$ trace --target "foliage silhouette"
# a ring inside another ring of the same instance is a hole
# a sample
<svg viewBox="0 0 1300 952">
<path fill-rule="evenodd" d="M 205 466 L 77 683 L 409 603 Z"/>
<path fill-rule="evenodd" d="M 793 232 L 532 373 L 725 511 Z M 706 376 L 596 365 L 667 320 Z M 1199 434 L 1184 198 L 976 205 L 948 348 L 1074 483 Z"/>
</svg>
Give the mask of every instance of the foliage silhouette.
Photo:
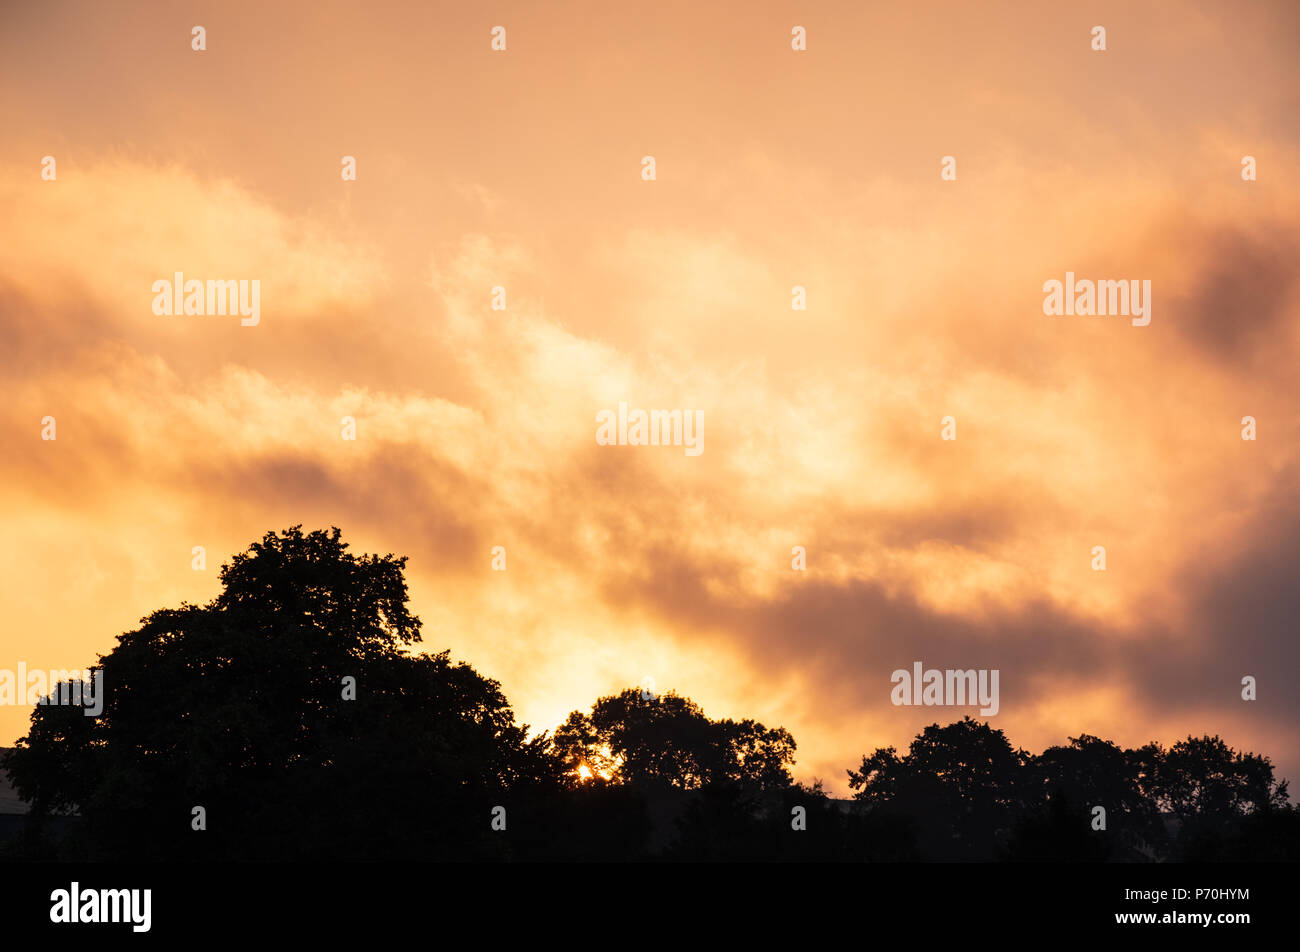
<svg viewBox="0 0 1300 952">
<path fill-rule="evenodd" d="M 268 535 L 220 570 L 224 591 L 207 606 L 156 611 L 100 660 L 108 699 L 102 717 L 90 718 L 74 707 L 37 706 L 30 731 L 5 762 L 19 794 L 31 802 L 34 822 L 67 809 L 78 812 L 77 836 L 64 843 L 66 855 L 99 858 L 308 857 L 493 856 L 501 849 L 486 825 L 465 823 L 466 815 L 488 812 L 518 775 L 542 777 L 550 764 L 545 737 L 528 742 L 526 727 L 518 726 L 498 684 L 441 654 L 411 657 L 401 650 L 420 640 L 420 621 L 408 613 L 403 558 L 351 555 L 337 530 L 305 534 L 298 527 Z M 190 828 L 193 806 L 205 808 L 207 829 L 199 834 Z M 356 700 L 343 700 L 343 678 L 355 678 Z"/>
<path fill-rule="evenodd" d="M 726 782 L 760 790 L 785 788 L 791 783 L 788 767 L 793 762 L 794 738 L 782 728 L 769 729 L 754 721 L 710 720 L 694 702 L 673 693 L 661 696 L 645 696 L 636 688 L 596 700 L 590 715 L 575 711 L 555 733 L 554 743 L 558 755 L 570 772 L 586 766 L 593 774 L 640 787 L 666 786 L 689 790 Z"/>
<path fill-rule="evenodd" d="M 919 848 L 922 854 L 951 859 L 988 860 L 996 858 L 999 837 L 1009 826 L 1028 754 L 1013 749 L 1002 731 L 967 718 L 946 727 L 929 726 L 912 743 L 908 753 L 900 758 L 893 747 L 878 750 L 864 759 L 860 772 L 849 771 L 849 783 L 858 802 L 886 816 L 907 815 L 920 820 Z"/>
<path fill-rule="evenodd" d="M 36 706 L 28 733 L 0 763 L 31 808 L 23 832 L 2 847 L 7 858 L 192 860 L 196 859 L 673 860 L 972 861 L 1293 860 L 1300 856 L 1300 817 L 1267 757 L 1235 752 L 1218 737 L 1187 738 L 1166 749 L 1154 743 L 1132 750 L 1086 734 L 1036 755 L 1014 748 L 1002 731 L 970 719 L 924 728 L 901 757 L 894 747 L 878 748 L 847 774 L 854 800 L 832 800 L 820 786 L 791 779 L 796 743 L 788 731 L 749 720 L 712 720 L 689 698 L 628 689 L 572 713 L 551 737 L 519 725 L 498 683 L 441 653 L 416 654 L 422 623 L 408 611 L 403 557 L 353 556 L 337 529 L 307 533 L 298 526 L 265 536 L 221 568 L 222 591 L 210 604 L 155 611 L 99 660 L 108 700 L 98 719 L 73 706 Z M 1095 806 L 1106 808 L 1106 831 L 1092 829 Z M 191 828 L 196 805 L 206 810 L 206 830 Z M 505 807 L 506 830 L 490 825 L 496 807 Z M 343 697 L 346 678 L 354 679 L 355 697 Z"/>
</svg>

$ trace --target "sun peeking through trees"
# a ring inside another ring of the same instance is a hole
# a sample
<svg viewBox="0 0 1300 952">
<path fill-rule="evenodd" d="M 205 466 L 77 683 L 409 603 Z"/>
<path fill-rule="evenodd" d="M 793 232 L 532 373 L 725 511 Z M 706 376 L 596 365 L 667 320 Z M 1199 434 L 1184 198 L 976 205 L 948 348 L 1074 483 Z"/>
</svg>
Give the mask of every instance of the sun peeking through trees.
<svg viewBox="0 0 1300 952">
<path fill-rule="evenodd" d="M 856 799 L 838 802 L 791 777 L 796 745 L 789 731 L 748 720 L 712 720 L 689 698 L 628 689 L 574 713 L 551 735 L 519 724 L 499 685 L 443 652 L 418 654 L 422 623 L 409 612 L 404 557 L 351 554 L 339 533 L 292 528 L 265 536 L 221 568 L 221 593 L 209 603 L 155 611 L 99 660 L 107 699 L 98 718 L 71 706 L 37 706 L 28 733 L 2 764 L 30 809 L 24 833 L 2 847 L 6 855 L 72 859 L 822 859 L 857 860 L 1295 858 L 1300 852 L 1297 815 L 1266 757 L 1234 752 L 1217 737 L 1126 750 L 1087 734 L 1037 756 L 1013 748 L 1001 731 L 969 719 L 925 729 L 902 757 L 892 747 L 875 750 L 849 778 Z M 1094 829 L 1097 805 L 1106 810 L 1106 829 Z"/>
</svg>

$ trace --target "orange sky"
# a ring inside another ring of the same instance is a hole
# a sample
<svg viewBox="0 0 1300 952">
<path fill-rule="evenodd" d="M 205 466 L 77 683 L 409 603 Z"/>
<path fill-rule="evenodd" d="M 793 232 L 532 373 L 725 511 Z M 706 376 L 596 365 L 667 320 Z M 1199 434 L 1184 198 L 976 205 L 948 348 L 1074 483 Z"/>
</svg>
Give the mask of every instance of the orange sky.
<svg viewBox="0 0 1300 952">
<path fill-rule="evenodd" d="M 217 564 L 271 528 L 340 526 L 356 550 L 403 553 L 426 640 L 499 679 L 521 718 L 539 730 L 644 677 L 696 699 L 711 716 L 750 716 L 789 728 L 800 744 L 796 774 L 840 793 L 862 754 L 969 711 L 891 706 L 889 672 L 912 664 L 1001 670 L 1000 728 L 1034 751 L 1086 731 L 1130 745 L 1208 732 L 1271 756 L 1293 778 L 1300 767 L 1296 561 L 1300 553 L 1296 408 L 1300 9 L 1289 3 L 1016 4 L 708 3 L 223 3 L 7 4 L 0 12 L 0 365 L 7 398 L 0 405 L 0 668 L 81 668 L 151 610 L 215 596 Z M 1153 320 L 1044 315 L 1042 283 L 1065 274 L 1152 281 Z M 595 444 L 595 414 L 618 405 L 702 410 L 705 452 Z M 154 315 L 151 283 L 174 274 L 261 281 L 261 318 Z M 24 734 L 28 710 L 0 706 L 0 744 Z M 1259 678 L 1259 701 L 1240 700 L 1241 676 Z M 790 570 L 791 546 L 807 547 L 808 572 Z M 1091 571 L 1091 546 L 1107 546 L 1107 572 Z M 1241 181 L 1241 157 L 1256 156 L 1259 181 Z M 341 156 L 357 157 L 357 182 L 340 180 Z M 1257 417 L 1259 440 L 1240 440 L 1242 416 Z M 957 157 L 957 181 L 940 180 L 941 156 Z M 807 287 L 808 310 L 791 311 L 791 286 Z M 808 50 L 789 49 L 793 25 L 807 27 Z M 39 439 L 44 415 L 57 417 L 58 441 Z M 207 546 L 208 571 L 191 570 L 193 545 Z M 491 51 L 489 30 L 506 26 L 507 51 Z M 507 572 L 490 570 L 494 545 L 507 547 Z M 355 443 L 338 436 L 345 415 L 359 421 Z M 1107 27 L 1107 51 L 1090 49 L 1095 24 Z M 57 180 L 41 181 L 42 156 L 56 157 Z M 957 418 L 957 441 L 939 440 L 946 415 Z M 206 27 L 207 50 L 190 49 L 193 25 Z M 640 179 L 645 154 L 656 156 L 657 181 Z M 507 288 L 507 310 L 489 308 L 495 285 Z"/>
</svg>

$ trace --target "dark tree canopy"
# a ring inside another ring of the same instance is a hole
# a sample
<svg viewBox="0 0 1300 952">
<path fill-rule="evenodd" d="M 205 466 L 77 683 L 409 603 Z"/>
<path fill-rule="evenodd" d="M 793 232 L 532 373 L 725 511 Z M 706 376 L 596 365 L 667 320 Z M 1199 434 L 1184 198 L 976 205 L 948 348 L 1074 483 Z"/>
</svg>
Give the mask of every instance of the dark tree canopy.
<svg viewBox="0 0 1300 952">
<path fill-rule="evenodd" d="M 1003 732 L 968 717 L 945 727 L 929 726 L 913 741 L 907 754 L 900 757 L 893 747 L 881 749 L 863 760 L 860 772 L 849 771 L 849 783 L 858 801 L 887 815 L 902 813 L 919 818 L 925 834 L 922 851 L 950 853 L 957 859 L 995 859 L 997 831 L 1006 828 L 1015 802 L 1027 753 L 1013 749 Z"/>
<path fill-rule="evenodd" d="M 1008 857 L 1023 860 L 1093 860 L 1150 858 L 1167 836 L 1157 805 L 1148 794 L 1161 753 L 1155 745 L 1128 751 L 1113 743 L 1084 733 L 1065 746 L 1051 747 L 1025 764 L 1025 793 L 1017 811 L 1016 824 L 1007 840 Z M 1106 810 L 1108 835 L 1099 837 L 1093 829 L 1092 807 L 1100 805 Z"/>
<path fill-rule="evenodd" d="M 596 701 L 589 715 L 575 710 L 555 733 L 555 749 L 570 772 L 579 772 L 584 766 L 597 778 L 643 786 L 663 785 L 691 791 L 724 781 L 760 789 L 783 788 L 791 783 L 789 769 L 796 746 L 793 737 L 782 728 L 768 728 L 752 720 L 710 720 L 695 703 L 674 693 L 649 698 L 635 688 Z"/>
<path fill-rule="evenodd" d="M 927 726 L 901 758 L 891 746 L 864 757 L 860 771 L 849 771 L 849 782 L 869 818 L 901 820 L 915 832 L 909 844 L 919 858 L 938 860 L 1045 860 L 1132 861 L 1241 858 L 1242 843 L 1275 839 L 1276 847 L 1253 849 L 1258 858 L 1295 856 L 1300 816 L 1289 804 L 1285 781 L 1276 781 L 1268 758 L 1235 752 L 1217 737 L 1189 738 L 1166 749 L 1154 743 L 1132 750 L 1087 734 L 1036 755 L 1013 749 L 1001 731 L 967 718 L 944 727 Z M 1096 807 L 1104 809 L 1105 829 L 1097 828 Z"/>
<path fill-rule="evenodd" d="M 305 534 L 298 527 L 268 535 L 220 570 L 224 591 L 209 604 L 156 611 L 100 660 L 108 700 L 102 716 L 94 719 L 71 707 L 36 707 L 30 730 L 6 763 L 18 791 L 32 802 L 34 819 L 70 809 L 80 814 L 79 837 L 69 848 L 92 856 L 301 855 L 401 855 L 417 844 L 426 853 L 444 849 L 476 855 L 492 849 L 486 824 L 465 822 L 467 812 L 484 815 L 517 775 L 545 775 L 545 739 L 528 743 L 497 683 L 443 654 L 410 657 L 401 650 L 420 640 L 420 621 L 408 612 L 403 558 L 351 555 L 337 530 Z M 207 831 L 197 835 L 190 827 L 195 805 L 206 810 Z M 355 700 L 344 700 L 345 678 L 355 679 Z"/>
<path fill-rule="evenodd" d="M 447 653 L 415 654 L 422 623 L 408 611 L 404 557 L 351 554 L 338 529 L 305 533 L 297 527 L 266 535 L 220 569 L 221 593 L 209 603 L 155 611 L 99 660 L 106 703 L 98 718 L 75 706 L 36 706 L 28 733 L 1 763 L 31 810 L 23 837 L 0 847 L 11 856 L 76 859 L 488 859 L 1149 860 L 1296 859 L 1300 854 L 1300 816 L 1266 756 L 1237 752 L 1216 736 L 1128 749 L 1086 733 L 1036 756 L 1013 747 L 1002 731 L 971 719 L 926 727 L 901 756 L 894 747 L 877 748 L 848 773 L 853 801 L 831 800 L 820 787 L 792 781 L 795 741 L 788 731 L 749 720 L 711 720 L 691 699 L 671 693 L 653 698 L 634 688 L 596 700 L 588 714 L 575 710 L 551 737 L 519 725 L 499 685 Z M 206 830 L 194 830 L 195 807 L 205 810 Z M 1098 806 L 1105 810 L 1106 830 L 1095 826 Z M 501 810 L 505 829 L 490 825 Z"/>
</svg>

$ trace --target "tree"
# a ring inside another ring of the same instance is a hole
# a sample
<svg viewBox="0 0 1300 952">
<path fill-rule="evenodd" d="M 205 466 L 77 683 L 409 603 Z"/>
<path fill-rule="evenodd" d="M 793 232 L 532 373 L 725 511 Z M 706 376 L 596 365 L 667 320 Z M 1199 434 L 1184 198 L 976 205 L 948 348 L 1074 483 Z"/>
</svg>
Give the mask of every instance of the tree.
<svg viewBox="0 0 1300 952">
<path fill-rule="evenodd" d="M 422 625 L 408 610 L 403 558 L 351 555 L 338 530 L 303 533 L 298 527 L 266 535 L 220 569 L 221 593 L 209 603 L 155 611 L 98 660 L 106 702 L 98 718 L 71 704 L 37 706 L 28 733 L 1 764 L 31 808 L 27 830 L 8 855 L 96 859 L 787 859 L 954 860 L 1294 859 L 1300 849 L 1300 817 L 1267 757 L 1236 752 L 1218 737 L 1187 738 L 1167 750 L 1153 743 L 1131 751 L 1086 733 L 1035 757 L 1012 747 L 1003 732 L 971 719 L 924 728 L 901 757 L 894 747 L 878 748 L 847 774 L 856 798 L 851 805 L 791 780 L 795 743 L 788 731 L 749 720 L 711 720 L 694 701 L 673 693 L 654 699 L 633 688 L 572 713 L 552 738 L 519 725 L 499 685 L 447 653 L 415 654 Z M 1104 832 L 1090 825 L 1095 805 L 1108 811 Z M 490 824 L 503 807 L 504 831 Z"/>
<path fill-rule="evenodd" d="M 1158 757 L 1158 749 L 1147 747 L 1131 751 L 1091 735 L 1083 734 L 1064 746 L 1051 747 L 1026 761 L 1017 819 L 1007 847 L 1007 858 L 1021 860 L 1072 860 L 1141 859 L 1153 852 L 1162 853 L 1167 849 L 1165 830 L 1156 804 L 1143 793 Z M 1106 830 L 1094 830 L 1093 809 L 1099 806 L 1105 810 Z"/>
<path fill-rule="evenodd" d="M 863 758 L 860 771 L 848 771 L 850 787 L 856 791 L 855 798 L 873 815 L 911 820 L 918 827 L 918 846 L 924 858 L 940 860 L 993 860 L 1012 822 L 1022 767 L 1029 755 L 1013 749 L 1002 731 L 967 718 L 944 727 L 932 724 L 914 739 L 907 754 L 900 758 L 894 748 L 882 748 Z"/>
<path fill-rule="evenodd" d="M 420 640 L 420 620 L 408 612 L 403 558 L 352 555 L 337 530 L 304 533 L 296 526 L 278 535 L 271 532 L 221 569 L 222 592 L 208 605 L 156 611 L 98 661 L 108 698 L 102 716 L 94 719 L 73 707 L 37 706 L 30 729 L 5 763 L 21 796 L 31 802 L 33 823 L 60 813 L 77 813 L 76 836 L 65 843 L 72 855 L 115 858 L 469 856 L 498 854 L 502 840 L 490 838 L 490 810 L 522 776 L 540 783 L 556 775 L 546 736 L 529 741 L 496 683 L 442 654 L 412 656 L 406 651 Z M 195 831 L 195 806 L 204 808 L 207 830 Z M 345 699 L 345 679 L 352 679 L 355 699 Z"/>
<path fill-rule="evenodd" d="M 1217 736 L 1196 738 L 1190 736 L 1184 741 L 1176 742 L 1164 755 L 1151 785 L 1151 793 L 1167 809 L 1184 821 L 1200 817 L 1240 816 L 1249 812 L 1284 806 L 1288 800 L 1287 783 L 1274 781 L 1272 764 L 1267 757 L 1236 752 Z"/>
<path fill-rule="evenodd" d="M 732 782 L 751 790 L 782 789 L 791 783 L 789 769 L 796 746 L 793 737 L 784 728 L 767 728 L 752 719 L 711 721 L 695 703 L 674 693 L 646 698 L 634 687 L 596 701 L 589 715 L 575 710 L 554 735 L 556 753 L 570 773 L 581 774 L 585 770 L 596 777 L 637 786 L 667 786 L 692 791 L 715 783 Z"/>
<path fill-rule="evenodd" d="M 1241 859 L 1239 846 L 1243 838 L 1251 838 L 1263 847 L 1271 838 L 1260 834 L 1267 829 L 1294 845 L 1296 838 L 1295 812 L 1288 810 L 1288 782 L 1274 780 L 1272 764 L 1267 757 L 1235 751 L 1217 736 L 1189 737 L 1162 752 L 1148 785 L 1148 794 L 1159 807 L 1173 816 L 1177 826 L 1176 841 L 1181 860 Z"/>
<path fill-rule="evenodd" d="M 783 808 L 783 798 L 793 789 L 789 769 L 795 749 L 794 739 L 784 728 L 768 728 L 753 720 L 712 720 L 691 700 L 673 693 L 651 698 L 634 688 L 596 700 L 589 715 L 575 710 L 555 733 L 554 750 L 565 774 L 578 780 L 578 795 L 591 796 L 594 791 L 628 791 L 645 819 L 643 852 L 675 859 L 709 859 L 768 858 L 789 848 L 779 831 L 789 829 L 789 810 Z M 822 805 L 826 798 L 819 792 L 804 799 Z"/>
</svg>

